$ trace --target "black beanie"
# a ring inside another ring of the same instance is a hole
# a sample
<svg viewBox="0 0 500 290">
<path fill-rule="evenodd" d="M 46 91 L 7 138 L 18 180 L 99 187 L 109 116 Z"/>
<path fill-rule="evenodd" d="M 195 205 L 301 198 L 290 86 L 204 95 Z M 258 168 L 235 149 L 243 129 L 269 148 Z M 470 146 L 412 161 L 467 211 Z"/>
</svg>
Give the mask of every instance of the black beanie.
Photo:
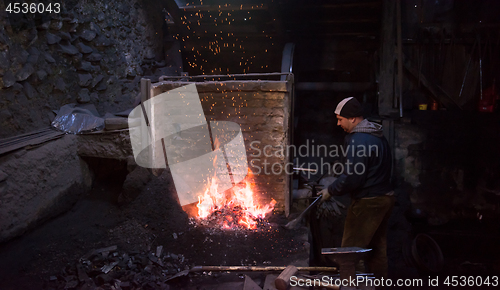
<svg viewBox="0 0 500 290">
<path fill-rule="evenodd" d="M 349 97 L 344 99 L 337 105 L 335 112 L 335 114 L 339 115 L 343 117 L 348 118 L 359 117 L 363 115 L 363 112 L 361 104 L 354 98 L 353 97 Z"/>
</svg>

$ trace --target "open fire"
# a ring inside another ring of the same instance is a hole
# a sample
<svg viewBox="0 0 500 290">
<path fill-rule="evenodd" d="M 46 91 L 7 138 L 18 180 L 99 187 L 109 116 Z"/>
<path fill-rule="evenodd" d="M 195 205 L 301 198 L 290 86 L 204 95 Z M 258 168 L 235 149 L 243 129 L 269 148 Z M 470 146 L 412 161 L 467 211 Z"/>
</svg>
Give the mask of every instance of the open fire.
<svg viewBox="0 0 500 290">
<path fill-rule="evenodd" d="M 199 201 L 197 205 L 199 219 L 207 222 L 211 225 L 218 226 L 224 229 L 236 229 L 240 228 L 247 229 L 256 229 L 259 222 L 263 220 L 267 214 L 273 210 L 276 203 L 274 199 L 268 204 L 264 205 L 258 205 L 254 199 L 254 195 L 251 184 L 245 180 L 245 185 L 240 187 L 236 186 L 229 193 L 223 192 L 218 192 L 216 178 L 214 177 L 211 181 L 210 185 L 203 194 L 198 197 Z"/>
</svg>

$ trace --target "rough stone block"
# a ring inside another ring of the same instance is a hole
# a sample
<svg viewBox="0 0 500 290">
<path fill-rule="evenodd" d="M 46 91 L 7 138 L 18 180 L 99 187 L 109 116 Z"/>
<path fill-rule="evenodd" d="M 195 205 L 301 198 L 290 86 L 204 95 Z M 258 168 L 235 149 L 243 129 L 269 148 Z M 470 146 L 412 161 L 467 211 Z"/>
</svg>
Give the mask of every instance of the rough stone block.
<svg viewBox="0 0 500 290">
<path fill-rule="evenodd" d="M 8 109 L 4 109 L 0 111 L 0 124 L 1 124 L 12 117 L 12 115 L 9 111 Z"/>
<path fill-rule="evenodd" d="M 102 75 L 98 75 L 97 77 L 92 80 L 91 87 L 93 88 L 98 84 L 104 79 L 104 76 Z"/>
<path fill-rule="evenodd" d="M 83 156 L 118 159 L 126 159 L 132 155 L 132 149 L 130 141 L 130 137 L 128 132 L 115 132 L 117 133 L 99 134 L 81 135 L 78 141 L 78 155 Z"/>
<path fill-rule="evenodd" d="M 23 81 L 25 80 L 34 73 L 35 70 L 32 64 L 30 63 L 26 63 L 23 67 L 16 75 L 16 80 L 19 81 Z"/>
<path fill-rule="evenodd" d="M 47 73 L 44 70 L 40 70 L 36 72 L 38 80 L 42 81 L 47 77 Z"/>
<path fill-rule="evenodd" d="M 49 142 L 32 150 L 27 150 L 26 154 L 15 157 L 14 154 L 3 156 L 0 160 L 0 169 L 9 176 L 3 183 L 3 189 L 0 194 L 1 203 L 0 208 L 0 241 L 2 242 L 21 234 L 26 230 L 34 226 L 40 221 L 59 214 L 69 209 L 72 204 L 77 200 L 80 195 L 90 188 L 92 182 L 89 170 L 86 164 L 75 154 L 77 146 L 76 141 L 78 136 L 72 135 L 67 135 L 55 141 Z"/>
<path fill-rule="evenodd" d="M 48 33 L 47 31 L 46 35 L 47 43 L 50 45 L 52 45 L 60 42 L 58 41 L 61 41 L 61 37 L 58 36 L 51 33 Z"/>
<path fill-rule="evenodd" d="M 15 84 L 16 80 L 16 79 L 12 72 L 11 71 L 7 71 L 4 75 L 2 79 L 3 81 L 3 87 L 7 88 L 11 87 Z"/>
<path fill-rule="evenodd" d="M 76 46 L 80 52 L 84 54 L 88 54 L 93 52 L 93 49 L 90 47 L 80 42 L 81 43 L 76 44 Z"/>
<path fill-rule="evenodd" d="M 103 59 L 101 58 L 103 58 L 101 54 L 94 52 L 89 55 L 85 57 L 86 60 L 92 62 L 97 62 L 101 60 Z"/>
<path fill-rule="evenodd" d="M 105 36 L 104 35 L 100 35 L 94 40 L 95 46 L 101 47 L 105 47 L 109 46 L 113 44 L 112 40 Z"/>
<path fill-rule="evenodd" d="M 0 52 L 0 68 L 5 70 L 9 68 L 10 66 L 10 61 L 9 59 L 8 54 L 5 50 L 4 52 Z"/>
<path fill-rule="evenodd" d="M 99 26 L 93 22 L 90 22 L 90 29 L 95 32 L 96 32 L 97 35 L 101 34 L 101 30 Z"/>
<path fill-rule="evenodd" d="M 76 67 L 80 70 L 86 72 L 91 72 L 95 70 L 94 66 L 89 62 L 85 61 L 81 61 L 81 63 Z"/>
<path fill-rule="evenodd" d="M 92 75 L 90 74 L 79 74 L 78 77 L 79 77 L 79 81 L 78 84 L 82 87 L 86 87 L 90 85 L 92 79 Z"/>
<path fill-rule="evenodd" d="M 70 33 L 66 32 L 61 32 L 63 31 L 59 32 L 59 34 L 58 34 L 60 38 L 64 40 L 69 40 L 67 41 L 71 40 L 71 36 Z"/>
<path fill-rule="evenodd" d="M 20 45 L 18 43 L 14 43 L 10 49 L 10 56 L 12 63 L 16 63 L 22 65 L 26 63 L 28 56 L 29 58 L 29 53 Z"/>
<path fill-rule="evenodd" d="M 88 89 L 81 89 L 78 94 L 77 101 L 80 103 L 86 103 L 90 102 L 90 98 L 89 91 Z"/>
<path fill-rule="evenodd" d="M 73 55 L 77 55 L 79 53 L 78 49 L 74 46 L 70 44 L 61 44 L 59 45 L 61 49 L 64 54 Z"/>
<path fill-rule="evenodd" d="M 39 57 L 39 53 L 38 55 L 30 55 L 27 60 L 27 62 L 33 65 L 35 65 L 38 61 Z"/>
<path fill-rule="evenodd" d="M 0 183 L 4 181 L 8 178 L 8 174 L 7 174 L 0 170 Z"/>
<path fill-rule="evenodd" d="M 91 41 L 96 37 L 97 33 L 94 31 L 90 30 L 83 30 L 81 34 L 80 33 L 80 38 L 81 38 L 87 41 Z"/>
<path fill-rule="evenodd" d="M 38 95 L 37 91 L 32 87 L 30 83 L 26 82 L 25 81 L 23 85 L 24 89 L 24 92 L 28 98 L 28 99 L 32 99 L 37 97 Z"/>
<path fill-rule="evenodd" d="M 55 59 L 48 53 L 44 53 L 44 57 L 47 62 L 50 63 L 55 63 Z"/>
<path fill-rule="evenodd" d="M 63 25 L 63 22 L 61 21 L 53 20 L 50 25 L 50 29 L 55 30 L 57 31 L 61 29 Z"/>
<path fill-rule="evenodd" d="M 55 89 L 61 92 L 66 92 L 66 84 L 62 78 L 60 77 L 56 80 L 55 85 Z"/>
</svg>

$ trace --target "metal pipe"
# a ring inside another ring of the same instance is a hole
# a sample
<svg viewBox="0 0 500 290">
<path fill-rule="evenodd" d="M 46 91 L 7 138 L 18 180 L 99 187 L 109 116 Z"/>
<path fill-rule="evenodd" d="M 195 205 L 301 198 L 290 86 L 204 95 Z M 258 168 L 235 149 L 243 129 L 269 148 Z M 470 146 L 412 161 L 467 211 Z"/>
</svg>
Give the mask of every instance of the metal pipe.
<svg viewBox="0 0 500 290">
<path fill-rule="evenodd" d="M 292 73 L 287 72 L 283 73 L 258 73 L 238 74 L 216 75 L 208 75 L 186 76 L 161 76 L 158 81 L 162 81 L 168 79 L 175 79 L 186 78 L 190 79 L 205 78 L 225 78 L 246 77 L 256 77 L 260 76 L 262 77 L 273 76 L 292 75 Z"/>
</svg>

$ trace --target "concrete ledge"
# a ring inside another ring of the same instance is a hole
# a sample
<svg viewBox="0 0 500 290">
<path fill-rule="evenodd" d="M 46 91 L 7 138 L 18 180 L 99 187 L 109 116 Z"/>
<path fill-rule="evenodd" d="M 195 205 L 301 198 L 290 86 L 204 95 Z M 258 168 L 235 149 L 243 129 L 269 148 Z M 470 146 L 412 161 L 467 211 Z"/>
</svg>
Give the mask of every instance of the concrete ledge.
<svg viewBox="0 0 500 290">
<path fill-rule="evenodd" d="M 81 194 L 89 190 L 92 183 L 91 175 L 87 164 L 76 154 L 77 148 L 77 135 L 67 135 L 57 140 L 49 142 L 40 147 L 30 150 L 24 149 L 0 158 L 0 170 L 3 176 L 0 182 L 0 243 L 22 234 L 40 222 L 57 215 L 67 210 L 77 201 Z"/>
</svg>

